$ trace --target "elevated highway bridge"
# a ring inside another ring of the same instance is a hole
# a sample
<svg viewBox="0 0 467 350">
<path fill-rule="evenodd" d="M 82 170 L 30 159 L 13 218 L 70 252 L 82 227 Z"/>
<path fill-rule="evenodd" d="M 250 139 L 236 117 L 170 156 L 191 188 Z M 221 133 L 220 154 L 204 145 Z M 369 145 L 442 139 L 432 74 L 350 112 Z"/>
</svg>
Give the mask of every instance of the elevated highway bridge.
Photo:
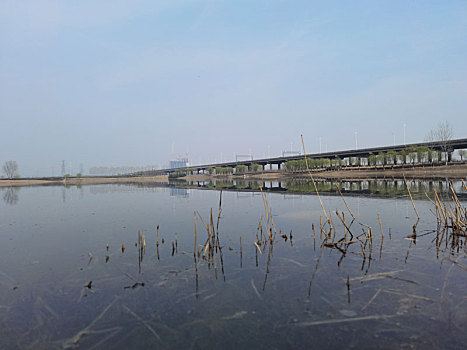
<svg viewBox="0 0 467 350">
<path fill-rule="evenodd" d="M 425 146 L 432 150 L 442 151 L 448 153 L 448 160 L 451 160 L 452 152 L 458 149 L 467 149 L 467 138 L 459 139 L 445 141 L 438 141 L 388 146 L 338 151 L 307 154 L 307 159 L 316 159 L 323 158 L 332 159 L 367 158 L 373 155 L 378 155 L 381 151 L 385 153 L 391 151 L 399 152 L 406 149 L 413 147 Z M 209 168 L 224 167 L 235 167 L 239 165 L 244 165 L 250 168 L 254 163 L 263 167 L 276 165 L 279 170 L 284 163 L 293 160 L 300 160 L 304 159 L 304 155 L 287 156 L 247 160 L 199 165 L 196 165 L 184 168 L 162 169 L 144 172 L 144 175 L 163 175 L 185 170 L 191 169 L 199 173 L 204 171 Z"/>
</svg>

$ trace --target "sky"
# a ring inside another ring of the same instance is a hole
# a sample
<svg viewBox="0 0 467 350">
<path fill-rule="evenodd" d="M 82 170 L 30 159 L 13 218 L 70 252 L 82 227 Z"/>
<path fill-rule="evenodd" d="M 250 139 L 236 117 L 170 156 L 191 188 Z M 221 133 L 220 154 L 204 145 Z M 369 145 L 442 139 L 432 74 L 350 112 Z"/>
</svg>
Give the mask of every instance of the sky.
<svg viewBox="0 0 467 350">
<path fill-rule="evenodd" d="M 17 160 L 21 176 L 60 175 L 62 159 L 75 174 L 83 166 L 85 174 L 91 166 L 122 166 L 167 165 L 170 159 L 186 155 L 192 165 L 234 160 L 236 154 L 258 158 L 281 155 L 283 151 L 300 151 L 300 134 L 304 136 L 307 153 L 349 149 L 363 147 L 403 144 L 405 128 L 406 142 L 422 142 L 429 131 L 445 120 L 453 127 L 455 138 L 467 138 L 467 1 L 287 1 L 283 0 L 181 1 L 121 1 L 117 0 L 49 1 L 0 0 L 0 161 Z"/>
</svg>

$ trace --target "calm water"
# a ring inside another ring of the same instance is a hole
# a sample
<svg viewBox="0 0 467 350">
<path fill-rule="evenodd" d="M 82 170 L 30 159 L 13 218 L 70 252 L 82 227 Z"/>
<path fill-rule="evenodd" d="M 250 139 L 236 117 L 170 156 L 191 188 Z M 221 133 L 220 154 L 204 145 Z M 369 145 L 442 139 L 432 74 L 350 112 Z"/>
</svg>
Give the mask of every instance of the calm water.
<svg viewBox="0 0 467 350">
<path fill-rule="evenodd" d="M 417 219 L 407 193 L 361 196 L 359 191 L 344 198 L 357 218 L 349 228 L 357 236 L 367 225 L 373 227 L 373 241 L 365 247 L 366 259 L 359 243 L 350 245 L 344 255 L 341 250 L 323 246 L 319 225 L 323 212 L 316 196 L 300 194 L 306 184 L 284 184 L 290 191 L 266 194 L 278 232 L 272 248 L 263 245 L 261 255 L 254 244 L 261 214 L 265 217 L 262 195 L 241 183 L 241 191 L 223 191 L 221 218 L 219 222 L 219 243 L 223 250 L 211 262 L 201 259 L 194 260 L 194 211 L 198 211 L 208 224 L 211 207 L 216 225 L 220 192 L 216 190 L 103 185 L 65 188 L 59 187 L 35 187 L 1 190 L 0 208 L 0 349 L 30 348 L 39 349 L 64 348 L 83 348 L 90 349 L 145 347 L 188 349 L 223 348 L 380 348 L 384 349 L 417 348 L 459 349 L 467 345 L 467 271 L 460 266 L 467 266 L 465 239 L 450 250 L 451 242 L 438 249 L 436 243 L 436 220 L 431 211 L 434 207 L 424 194 L 425 187 L 414 186 L 415 205 L 421 217 L 416 229 L 417 239 L 408 238 Z M 345 213 L 346 224 L 350 225 L 351 218 L 341 198 L 323 190 L 322 200 L 336 227 L 336 238 L 344 237 L 345 229 L 335 214 L 336 209 Z M 206 230 L 198 216 L 197 223 L 198 244 L 203 245 L 207 238 Z M 141 259 L 138 243 L 138 231 L 145 235 L 146 247 Z M 377 214 L 381 215 L 384 237 L 382 242 Z M 460 199 L 464 198 L 461 184 L 455 183 Z M 160 245 L 156 250 L 156 228 L 158 224 Z"/>
</svg>

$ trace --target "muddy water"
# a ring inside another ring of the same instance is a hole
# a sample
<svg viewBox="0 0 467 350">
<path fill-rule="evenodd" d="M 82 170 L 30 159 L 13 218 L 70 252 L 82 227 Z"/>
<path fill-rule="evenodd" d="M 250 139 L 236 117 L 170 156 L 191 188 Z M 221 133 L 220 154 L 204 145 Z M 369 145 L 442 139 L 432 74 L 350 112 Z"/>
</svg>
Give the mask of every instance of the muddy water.
<svg viewBox="0 0 467 350">
<path fill-rule="evenodd" d="M 261 214 L 265 236 L 267 231 L 264 201 L 259 191 L 223 191 L 218 233 L 220 250 L 209 260 L 201 256 L 207 234 L 201 218 L 209 225 L 211 207 L 216 228 L 220 192 L 182 188 L 160 188 L 111 185 L 97 185 L 80 188 L 44 187 L 22 188 L 8 195 L 0 204 L 0 348 L 91 348 L 95 349 L 141 347 L 174 348 L 318 348 L 462 348 L 467 342 L 464 330 L 467 320 L 467 257 L 463 238 L 453 246 L 451 240 L 437 246 L 436 222 L 431 201 L 415 194 L 415 206 L 421 218 L 413 237 L 413 225 L 418 221 L 407 194 L 376 196 L 351 195 L 344 198 L 357 219 L 353 221 L 340 196 L 322 191 L 323 206 L 335 227 L 333 241 L 345 236 L 346 229 L 336 214 L 337 209 L 355 237 L 372 226 L 372 241 L 348 245 L 345 250 L 324 245 L 319 223 L 326 220 L 316 195 L 265 192 L 277 233 L 272 244 L 255 245 Z M 200 212 L 197 216 L 197 241 L 201 254 L 194 260 L 194 211 Z M 145 248 L 140 249 L 138 231 L 144 236 Z M 381 218 L 384 240 L 379 226 L 378 213 Z M 462 187 L 454 185 L 462 199 Z M 159 246 L 155 231 L 159 224 Z M 288 184 L 300 188 L 304 184 Z"/>
</svg>

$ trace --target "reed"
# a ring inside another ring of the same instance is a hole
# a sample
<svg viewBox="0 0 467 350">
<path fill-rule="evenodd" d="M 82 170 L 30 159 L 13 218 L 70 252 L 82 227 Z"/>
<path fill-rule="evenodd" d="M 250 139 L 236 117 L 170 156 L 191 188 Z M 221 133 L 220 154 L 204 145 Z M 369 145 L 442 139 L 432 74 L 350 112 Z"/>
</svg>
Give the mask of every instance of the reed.
<svg viewBox="0 0 467 350">
<path fill-rule="evenodd" d="M 329 224 L 330 226 L 331 224 L 331 223 L 328 217 L 317 188 L 315 181 L 310 169 L 309 170 L 308 160 L 306 154 L 305 146 L 304 142 L 303 135 L 301 135 L 301 140 L 304 153 L 304 158 L 307 171 L 312 181 L 315 191 L 320 202 L 321 207 L 326 218 Z"/>
<path fill-rule="evenodd" d="M 343 195 L 342 194 L 340 187 L 337 183 L 336 181 L 335 183 L 334 183 L 345 205 L 351 216 L 355 219 L 355 215 L 353 213 L 350 209 Z"/>
<path fill-rule="evenodd" d="M 193 254 L 196 261 L 197 244 L 197 216 L 195 211 L 194 213 L 194 233 L 195 231 L 194 238 L 194 249 Z"/>
<path fill-rule="evenodd" d="M 242 238 L 240 235 L 240 266 L 242 269 L 242 255 L 243 257 L 242 250 Z"/>
<path fill-rule="evenodd" d="M 412 197 L 411 192 L 407 183 L 405 176 L 405 174 L 403 174 L 404 181 L 410 198 L 412 203 L 413 208 L 417 216 L 417 218 L 421 219 L 420 218 L 420 217 L 417 211 Z"/>
<path fill-rule="evenodd" d="M 159 244 L 159 225 L 157 225 L 156 230 L 156 245 L 158 248 Z"/>
<path fill-rule="evenodd" d="M 382 226 L 380 214 L 378 212 L 378 218 L 380 227 L 381 233 L 382 238 L 384 238 L 384 234 Z"/>
</svg>

